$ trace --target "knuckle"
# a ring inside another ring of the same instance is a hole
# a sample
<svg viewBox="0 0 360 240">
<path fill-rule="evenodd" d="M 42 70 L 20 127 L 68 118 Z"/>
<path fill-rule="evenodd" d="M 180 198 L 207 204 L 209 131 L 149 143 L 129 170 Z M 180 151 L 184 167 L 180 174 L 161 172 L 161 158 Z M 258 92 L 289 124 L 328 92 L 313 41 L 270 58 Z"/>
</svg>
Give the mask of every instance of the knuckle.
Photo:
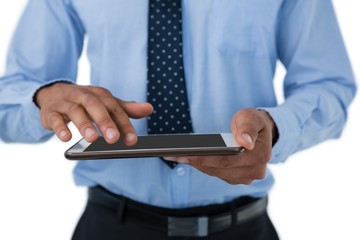
<svg viewBox="0 0 360 240">
<path fill-rule="evenodd" d="M 81 131 L 82 131 L 89 127 L 92 127 L 90 123 L 88 122 L 90 121 L 84 120 L 83 121 L 77 124 L 77 128 Z"/>
<path fill-rule="evenodd" d="M 133 126 L 130 121 L 128 117 L 123 117 L 120 119 L 116 120 L 116 119 L 113 115 L 111 116 L 115 119 L 116 125 L 117 125 L 119 129 L 121 129 L 122 132 L 129 132 L 134 130 Z"/>
<path fill-rule="evenodd" d="M 97 87 L 93 88 L 93 90 L 97 95 L 105 97 L 109 97 L 113 95 L 111 93 L 108 89 L 101 87 Z"/>
<path fill-rule="evenodd" d="M 82 110 L 82 107 L 78 104 L 72 103 L 74 104 L 70 104 L 69 108 L 68 106 L 68 111 L 70 115 L 72 115 Z"/>
<path fill-rule="evenodd" d="M 43 127 L 47 130 L 52 130 L 52 129 L 48 123 L 48 122 L 43 119 L 41 119 L 41 123 Z"/>
<path fill-rule="evenodd" d="M 95 123 L 101 128 L 107 128 L 107 126 L 112 125 L 112 122 L 111 118 L 107 117 L 105 118 L 104 118 L 100 120 L 97 122 Z"/>
<path fill-rule="evenodd" d="M 250 108 L 243 108 L 239 110 L 236 114 L 236 116 L 241 117 L 248 115 L 250 115 L 248 114 L 252 111 L 251 110 Z"/>
<path fill-rule="evenodd" d="M 73 88 L 69 91 L 68 91 L 64 93 L 68 93 L 69 97 L 70 96 L 78 97 L 84 95 L 82 94 L 87 94 L 87 90 L 86 92 L 85 89 L 76 86 L 76 87 Z"/>
<path fill-rule="evenodd" d="M 47 120 L 50 125 L 55 124 L 58 120 L 58 114 L 57 114 L 53 112 L 49 113 L 47 116 Z"/>
<path fill-rule="evenodd" d="M 259 169 L 253 172 L 249 177 L 252 179 L 256 179 L 261 180 L 259 179 L 264 179 L 266 175 L 266 168 L 261 168 L 263 169 Z"/>
<path fill-rule="evenodd" d="M 96 97 L 92 95 L 86 95 L 86 97 L 84 99 L 84 105 L 86 108 L 90 108 L 94 106 L 99 104 L 101 101 Z"/>
<path fill-rule="evenodd" d="M 123 123 L 119 124 L 119 130 L 120 128 L 122 132 L 129 132 L 133 131 L 133 127 L 130 122 L 126 122 L 128 123 Z"/>
<path fill-rule="evenodd" d="M 272 153 L 271 154 L 271 150 L 269 151 L 265 151 L 259 156 L 258 161 L 258 162 L 262 164 L 266 164 L 270 161 Z"/>
<path fill-rule="evenodd" d="M 266 176 L 266 170 L 262 171 L 261 171 L 257 177 L 256 179 L 260 180 L 265 178 Z"/>
<path fill-rule="evenodd" d="M 236 118 L 246 118 L 253 117 L 254 115 L 254 109 L 250 108 L 243 108 L 239 110 L 234 116 Z"/>
<path fill-rule="evenodd" d="M 263 119 L 261 114 L 259 114 L 259 111 L 253 108 L 245 108 L 240 110 L 235 114 L 233 118 L 234 126 L 236 126 L 238 130 L 242 131 L 244 130 L 251 131 L 253 131 L 248 133 L 253 134 L 254 137 L 258 134 L 257 129 L 261 126 L 263 125 Z"/>
<path fill-rule="evenodd" d="M 257 126 L 254 121 L 241 121 L 241 120 L 237 122 L 236 131 L 237 129 L 238 133 L 243 133 L 245 132 L 251 136 L 255 139 L 257 139 L 259 132 L 258 134 L 257 128 L 258 130 Z"/>
<path fill-rule="evenodd" d="M 63 118 L 58 113 L 54 112 L 51 112 L 47 114 L 42 118 L 42 123 L 45 128 L 49 130 L 55 130 L 59 128 L 60 127 L 65 124 Z"/>
<path fill-rule="evenodd" d="M 110 109 L 110 112 L 112 116 L 117 116 L 126 114 L 126 117 L 127 115 L 124 109 L 120 107 L 119 106 L 114 104 Z"/>
</svg>

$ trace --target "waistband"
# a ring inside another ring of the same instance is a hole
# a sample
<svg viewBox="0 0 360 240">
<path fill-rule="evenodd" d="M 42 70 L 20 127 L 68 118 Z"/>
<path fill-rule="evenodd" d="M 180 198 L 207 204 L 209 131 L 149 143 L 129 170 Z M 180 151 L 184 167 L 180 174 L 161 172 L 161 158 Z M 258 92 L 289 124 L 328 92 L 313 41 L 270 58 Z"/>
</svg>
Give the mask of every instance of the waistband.
<svg viewBox="0 0 360 240">
<path fill-rule="evenodd" d="M 167 232 L 168 236 L 197 237 L 203 237 L 213 233 L 219 232 L 227 229 L 233 226 L 247 222 L 265 213 L 267 206 L 267 198 L 260 198 L 242 197 L 225 204 L 217 204 L 206 206 L 181 209 L 176 209 L 157 207 L 137 202 L 120 195 L 116 195 L 101 187 L 90 187 L 88 193 L 89 202 L 98 204 L 115 212 L 118 216 L 118 220 L 122 223 L 133 222 L 137 224 L 141 224 L 162 231 Z"/>
</svg>

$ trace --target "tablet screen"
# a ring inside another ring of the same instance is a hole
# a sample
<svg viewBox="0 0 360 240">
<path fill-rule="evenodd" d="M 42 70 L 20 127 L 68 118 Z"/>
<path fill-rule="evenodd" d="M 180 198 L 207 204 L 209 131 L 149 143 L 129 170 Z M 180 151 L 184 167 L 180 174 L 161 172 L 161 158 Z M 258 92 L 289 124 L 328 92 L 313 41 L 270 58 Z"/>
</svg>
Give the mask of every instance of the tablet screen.
<svg viewBox="0 0 360 240">
<path fill-rule="evenodd" d="M 121 139 L 116 144 L 109 144 L 101 137 L 99 138 L 85 149 L 85 152 L 94 151 L 107 151 L 116 150 L 139 149 L 147 149 L 170 148 L 190 148 L 213 147 L 226 147 L 226 145 L 220 134 L 204 134 L 200 135 L 182 134 L 176 134 L 172 135 L 155 135 L 143 136 L 139 137 L 136 145 L 131 147 L 126 146 Z"/>
</svg>

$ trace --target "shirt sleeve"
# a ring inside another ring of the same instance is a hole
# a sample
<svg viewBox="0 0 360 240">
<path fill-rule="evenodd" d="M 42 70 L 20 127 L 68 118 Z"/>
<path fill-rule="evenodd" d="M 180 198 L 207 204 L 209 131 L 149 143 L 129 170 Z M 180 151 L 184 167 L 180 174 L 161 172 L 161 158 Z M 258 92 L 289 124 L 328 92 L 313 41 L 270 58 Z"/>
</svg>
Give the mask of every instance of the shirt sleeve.
<svg viewBox="0 0 360 240">
<path fill-rule="evenodd" d="M 13 37 L 8 53 L 6 71 L 4 76 L 0 78 L 0 139 L 9 142 L 39 142 L 44 141 L 52 136 L 52 132 L 45 130 L 40 123 L 40 117 L 39 110 L 32 100 L 34 94 L 40 87 L 56 81 L 65 81 L 74 82 L 77 74 L 77 62 L 83 47 L 84 29 L 70 2 L 66 0 L 30 0 L 19 22 Z"/>
<path fill-rule="evenodd" d="M 273 118 L 278 128 L 279 138 L 273 149 L 272 163 L 283 162 L 291 153 L 310 147 L 327 139 L 339 137 L 347 118 L 347 109 L 354 97 L 356 89 L 352 71 L 337 22 L 331 0 L 285 0 L 281 12 L 278 25 L 278 56 L 287 71 L 284 81 L 285 102 L 274 108 L 264 108 Z"/>
</svg>

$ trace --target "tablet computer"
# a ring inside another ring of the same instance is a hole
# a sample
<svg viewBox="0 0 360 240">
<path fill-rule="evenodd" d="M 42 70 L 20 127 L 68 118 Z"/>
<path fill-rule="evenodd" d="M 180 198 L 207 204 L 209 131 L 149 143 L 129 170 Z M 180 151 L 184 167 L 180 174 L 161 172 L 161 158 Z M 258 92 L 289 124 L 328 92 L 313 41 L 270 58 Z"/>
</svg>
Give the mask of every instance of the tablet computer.
<svg viewBox="0 0 360 240">
<path fill-rule="evenodd" d="M 70 160 L 83 160 L 100 159 L 121 158 L 144 157 L 155 157 L 178 156 L 213 155 L 222 155 L 239 154 L 245 149 L 238 145 L 231 133 L 220 133 L 218 134 L 174 134 L 154 135 L 138 136 L 138 142 L 133 146 L 129 147 L 121 140 L 113 144 L 107 144 L 103 137 L 99 137 L 95 142 L 91 143 L 88 142 L 84 139 L 82 139 L 65 152 L 65 157 Z"/>
</svg>

